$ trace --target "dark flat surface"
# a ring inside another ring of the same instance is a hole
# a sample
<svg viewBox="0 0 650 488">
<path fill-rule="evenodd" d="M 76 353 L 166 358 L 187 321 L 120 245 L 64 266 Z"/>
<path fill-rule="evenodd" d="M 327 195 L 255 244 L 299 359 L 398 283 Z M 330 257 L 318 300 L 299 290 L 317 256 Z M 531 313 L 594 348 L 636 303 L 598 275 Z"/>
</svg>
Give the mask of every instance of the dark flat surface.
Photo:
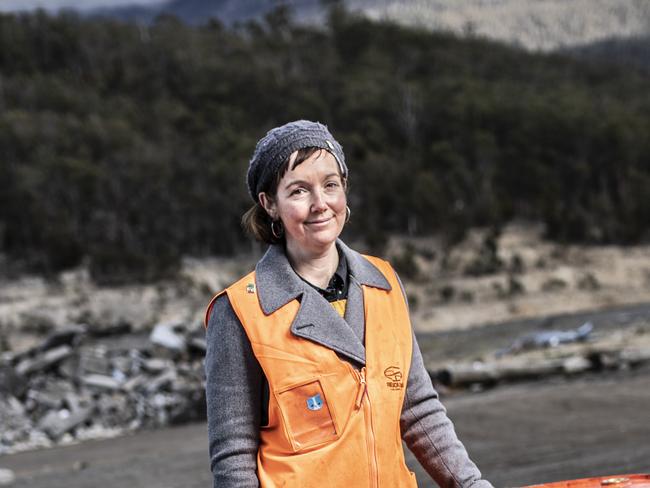
<svg viewBox="0 0 650 488">
<path fill-rule="evenodd" d="M 444 402 L 461 438 L 486 477 L 497 486 L 515 486 L 582 477 L 637 472 L 650 472 L 650 374 L 647 370 L 587 377 L 508 386 L 486 392 L 448 397 Z M 212 486 L 207 451 L 207 435 L 204 423 L 175 428 L 139 433 L 135 435 L 65 447 L 0 457 L 0 467 L 13 469 L 17 477 L 14 487 L 47 488 L 113 487 L 128 488 L 195 488 Z M 408 462 L 417 473 L 421 488 L 435 486 L 411 458 Z"/>
<path fill-rule="evenodd" d="M 456 425 L 458 434 L 485 477 L 496 486 L 517 486 L 585 477 L 650 471 L 650 370 L 586 377 L 569 381 L 561 379 L 540 383 L 508 386 L 484 393 L 451 398 L 444 402 L 448 407 L 448 413 Z M 427 477 L 417 465 L 416 470 L 422 486 L 434 486 L 425 481 Z"/>
</svg>

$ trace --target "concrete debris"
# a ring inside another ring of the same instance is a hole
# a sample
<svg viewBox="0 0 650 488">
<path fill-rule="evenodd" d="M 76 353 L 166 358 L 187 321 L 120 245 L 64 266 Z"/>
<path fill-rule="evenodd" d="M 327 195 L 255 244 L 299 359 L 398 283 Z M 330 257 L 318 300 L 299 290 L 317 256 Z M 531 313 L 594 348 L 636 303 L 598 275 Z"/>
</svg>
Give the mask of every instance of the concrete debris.
<svg viewBox="0 0 650 488">
<path fill-rule="evenodd" d="M 132 372 L 134 368 L 133 359 L 127 356 L 119 356 L 111 359 L 112 371 L 113 376 L 126 377 Z"/>
<path fill-rule="evenodd" d="M 62 408 L 63 404 L 63 399 L 62 395 L 50 394 L 46 392 L 37 390 L 30 389 L 27 394 L 27 398 L 32 401 L 51 409 L 57 409 Z"/>
<path fill-rule="evenodd" d="M 102 395 L 96 403 L 99 416 L 103 419 L 103 425 L 107 427 L 117 427 L 126 425 L 136 414 L 134 406 L 130 402 L 128 397 L 124 395 L 114 395 Z"/>
<path fill-rule="evenodd" d="M 73 325 L 56 330 L 48 329 L 46 338 L 27 351 L 17 354 L 5 353 L 0 365 L 0 455 L 21 450 L 65 444 L 84 439 L 111 436 L 135 429 L 155 427 L 205 418 L 205 384 L 203 360 L 205 355 L 205 339 L 197 336 L 197 328 L 191 334 L 183 323 L 169 322 L 156 325 L 149 337 L 133 333 L 133 341 L 127 336 L 114 337 L 106 327 L 100 332 L 87 326 Z M 111 332 L 123 334 L 126 328 L 116 326 Z"/>
<path fill-rule="evenodd" d="M 49 368 L 72 354 L 72 348 L 66 345 L 62 345 L 53 349 L 48 350 L 42 354 L 34 358 L 25 358 L 16 366 L 15 370 L 18 375 L 23 376 L 31 374 L 36 372 L 40 372 Z"/>
<path fill-rule="evenodd" d="M 48 336 L 39 347 L 42 350 L 46 350 L 63 345 L 72 346 L 76 345 L 87 331 L 87 327 L 84 325 L 79 325 L 75 324 L 57 330 L 49 334 Z"/>
<path fill-rule="evenodd" d="M 558 345 L 587 340 L 593 329 L 593 323 L 587 322 L 576 329 L 563 331 L 559 330 L 549 331 L 540 331 L 525 335 L 515 340 L 508 348 L 496 352 L 497 357 L 511 353 L 516 353 L 527 350 L 539 348 L 557 347 Z"/>
<path fill-rule="evenodd" d="M 167 323 L 162 323 L 155 326 L 150 336 L 150 339 L 153 344 L 169 349 L 176 352 L 181 352 L 185 350 L 186 346 L 186 340 L 183 334 L 184 330 L 183 324 L 179 322 L 171 322 Z"/>
<path fill-rule="evenodd" d="M 3 451 L 2 446 L 10 445 L 21 439 L 25 438 L 29 433 L 32 428 L 32 424 L 28 416 L 22 403 L 14 397 L 10 396 L 8 397 L 0 397 L 0 424 L 2 428 L 0 431 L 0 455 Z"/>
<path fill-rule="evenodd" d="M 82 374 L 90 374 L 109 375 L 111 372 L 111 365 L 110 360 L 107 355 L 107 350 L 103 347 L 94 347 L 92 348 L 83 348 L 80 354 L 79 365 Z"/>
<path fill-rule="evenodd" d="M 4 395 L 9 394 L 17 396 L 21 396 L 25 389 L 25 384 L 21 377 L 17 374 L 13 368 L 9 365 L 0 366 L 0 394 Z"/>
<path fill-rule="evenodd" d="M 148 382 L 147 376 L 143 375 L 139 375 L 131 378 L 124 382 L 122 386 L 122 389 L 127 392 L 131 392 L 135 391 L 144 385 Z"/>
<path fill-rule="evenodd" d="M 80 356 L 78 350 L 73 350 L 72 354 L 61 361 L 58 366 L 58 370 L 61 375 L 65 377 L 70 379 L 74 379 L 78 377 L 80 373 Z"/>
<path fill-rule="evenodd" d="M 91 375 L 86 375 L 81 378 L 81 382 L 86 386 L 99 389 L 114 391 L 119 389 L 121 385 L 119 381 L 115 380 L 112 376 L 108 376 L 96 374 L 89 374 Z"/>
<path fill-rule="evenodd" d="M 151 358 L 143 361 L 143 368 L 147 371 L 151 373 L 159 373 L 165 371 L 173 365 L 173 362 L 169 360 L 158 358 Z"/>
<path fill-rule="evenodd" d="M 588 358 L 580 356 L 576 356 L 565 359 L 563 363 L 563 371 L 568 374 L 575 374 L 590 370 L 593 366 L 592 362 Z"/>
<path fill-rule="evenodd" d="M 66 409 L 58 410 L 52 410 L 38 422 L 38 427 L 49 435 L 51 438 L 56 439 L 60 438 L 66 433 L 73 429 L 80 424 L 87 421 L 90 417 L 94 409 L 91 407 L 87 407 L 72 412 Z"/>
<path fill-rule="evenodd" d="M 189 340 L 188 345 L 189 347 L 197 352 L 199 352 L 205 354 L 207 347 L 206 339 L 203 337 L 194 337 Z"/>
<path fill-rule="evenodd" d="M 80 409 L 84 400 L 82 397 L 73 392 L 69 392 L 64 394 L 64 403 L 71 409 L 69 410 L 75 411 Z"/>
<path fill-rule="evenodd" d="M 621 350 L 619 356 L 621 361 L 632 366 L 636 366 L 646 362 L 650 362 L 650 349 L 633 348 Z"/>
<path fill-rule="evenodd" d="M 147 385 L 146 389 L 150 392 L 155 392 L 163 390 L 169 390 L 169 387 L 172 383 L 177 377 L 176 369 L 170 369 L 160 374 L 156 377 L 151 380 Z"/>
</svg>

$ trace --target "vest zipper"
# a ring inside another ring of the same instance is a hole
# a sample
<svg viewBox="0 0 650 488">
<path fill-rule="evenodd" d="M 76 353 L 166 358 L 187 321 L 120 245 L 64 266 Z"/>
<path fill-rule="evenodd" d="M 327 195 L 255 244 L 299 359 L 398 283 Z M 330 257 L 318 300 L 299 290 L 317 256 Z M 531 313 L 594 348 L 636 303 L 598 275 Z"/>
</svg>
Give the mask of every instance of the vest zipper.
<svg viewBox="0 0 650 488">
<path fill-rule="evenodd" d="M 367 387 L 365 376 L 365 367 L 360 371 L 355 371 L 359 381 L 359 387 L 356 399 L 355 405 L 357 410 L 359 410 L 361 406 L 364 395 L 366 393 Z"/>
<path fill-rule="evenodd" d="M 372 409 L 368 392 L 366 378 L 366 369 L 365 365 L 360 371 L 356 371 L 359 381 L 359 388 L 355 404 L 358 411 L 363 403 L 364 409 L 364 416 L 366 427 L 366 436 L 369 460 L 370 464 L 370 475 L 371 487 L 376 488 L 379 486 L 378 475 L 378 464 L 376 454 L 376 443 L 372 420 Z"/>
</svg>

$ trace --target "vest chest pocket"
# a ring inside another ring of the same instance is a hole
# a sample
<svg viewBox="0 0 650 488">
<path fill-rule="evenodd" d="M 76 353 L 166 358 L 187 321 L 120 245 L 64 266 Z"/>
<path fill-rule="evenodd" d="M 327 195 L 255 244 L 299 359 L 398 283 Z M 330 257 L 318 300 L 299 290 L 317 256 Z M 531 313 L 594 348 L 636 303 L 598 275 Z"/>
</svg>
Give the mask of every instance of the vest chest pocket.
<svg viewBox="0 0 650 488">
<path fill-rule="evenodd" d="M 313 379 L 288 387 L 276 392 L 276 396 L 286 429 L 294 451 L 298 451 L 337 439 L 338 435 L 328 403 L 327 398 L 319 379 Z"/>
</svg>

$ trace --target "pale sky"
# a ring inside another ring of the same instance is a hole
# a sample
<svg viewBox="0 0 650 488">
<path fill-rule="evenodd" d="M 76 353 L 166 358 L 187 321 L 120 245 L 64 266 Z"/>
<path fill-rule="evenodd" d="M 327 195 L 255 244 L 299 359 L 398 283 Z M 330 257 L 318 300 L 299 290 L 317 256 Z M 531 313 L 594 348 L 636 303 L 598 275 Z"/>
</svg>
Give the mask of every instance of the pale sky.
<svg viewBox="0 0 650 488">
<path fill-rule="evenodd" d="M 150 5 L 164 3 L 166 0 L 0 0 L 0 12 L 4 12 L 33 10 L 40 7 L 49 10 L 57 10 L 61 8 L 72 8 L 80 10 L 87 10 L 99 7 L 117 7 L 127 5 Z"/>
</svg>

